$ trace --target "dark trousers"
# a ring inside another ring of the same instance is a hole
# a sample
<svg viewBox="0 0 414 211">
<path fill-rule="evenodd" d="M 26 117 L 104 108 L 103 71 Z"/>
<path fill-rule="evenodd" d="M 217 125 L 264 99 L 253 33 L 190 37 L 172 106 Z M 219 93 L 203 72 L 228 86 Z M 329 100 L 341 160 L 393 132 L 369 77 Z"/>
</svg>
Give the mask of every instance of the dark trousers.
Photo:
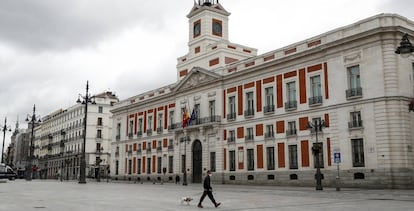
<svg viewBox="0 0 414 211">
<path fill-rule="evenodd" d="M 212 191 L 204 190 L 204 191 L 200 199 L 199 204 L 200 205 L 201 205 L 203 201 L 206 196 L 207 194 L 208 196 L 215 206 L 216 204 L 216 202 L 213 196 Z"/>
</svg>

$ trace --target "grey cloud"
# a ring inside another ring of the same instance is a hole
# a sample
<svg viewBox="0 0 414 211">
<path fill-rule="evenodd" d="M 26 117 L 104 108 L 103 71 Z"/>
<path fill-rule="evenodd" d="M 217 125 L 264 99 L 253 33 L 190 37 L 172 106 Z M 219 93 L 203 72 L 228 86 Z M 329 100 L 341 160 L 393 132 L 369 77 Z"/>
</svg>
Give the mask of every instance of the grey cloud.
<svg viewBox="0 0 414 211">
<path fill-rule="evenodd" d="M 62 51 L 73 48 L 81 47 L 95 44 L 106 37 L 116 33 L 133 24 L 139 23 L 144 24 L 148 23 L 148 27 L 162 27 L 163 22 L 161 16 L 170 15 L 164 11 L 167 7 L 171 11 L 171 8 L 180 6 L 169 1 L 163 2 L 163 6 L 158 9 L 154 9 L 155 6 L 154 1 L 132 0 L 52 0 L 1 0 L 0 5 L 0 44 L 7 45 L 33 51 L 55 50 Z"/>
</svg>

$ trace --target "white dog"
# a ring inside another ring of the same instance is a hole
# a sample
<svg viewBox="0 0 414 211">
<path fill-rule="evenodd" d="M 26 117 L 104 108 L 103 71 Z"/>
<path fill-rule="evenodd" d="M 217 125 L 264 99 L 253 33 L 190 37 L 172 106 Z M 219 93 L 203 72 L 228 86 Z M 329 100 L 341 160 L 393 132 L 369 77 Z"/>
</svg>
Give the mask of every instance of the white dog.
<svg viewBox="0 0 414 211">
<path fill-rule="evenodd" d="M 182 197 L 180 201 L 181 204 L 186 203 L 188 204 L 186 205 L 190 205 L 190 202 L 194 199 L 188 196 L 186 197 Z"/>
</svg>

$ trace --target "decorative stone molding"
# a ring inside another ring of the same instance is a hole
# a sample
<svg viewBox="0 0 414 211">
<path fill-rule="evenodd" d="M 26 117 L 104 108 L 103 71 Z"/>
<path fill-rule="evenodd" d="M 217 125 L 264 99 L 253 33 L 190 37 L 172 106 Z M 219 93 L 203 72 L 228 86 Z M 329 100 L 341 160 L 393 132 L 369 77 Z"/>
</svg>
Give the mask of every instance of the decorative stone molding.
<svg viewBox="0 0 414 211">
<path fill-rule="evenodd" d="M 351 54 L 345 55 L 343 58 L 345 64 L 353 63 L 358 62 L 362 59 L 362 51 L 357 51 L 359 52 L 355 52 Z"/>
</svg>

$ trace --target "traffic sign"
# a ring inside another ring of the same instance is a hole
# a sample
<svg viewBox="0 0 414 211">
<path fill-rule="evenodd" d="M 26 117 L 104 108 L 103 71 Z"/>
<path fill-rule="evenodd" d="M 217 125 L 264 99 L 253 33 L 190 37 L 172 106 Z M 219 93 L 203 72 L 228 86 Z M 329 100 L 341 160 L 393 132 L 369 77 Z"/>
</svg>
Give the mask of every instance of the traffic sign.
<svg viewBox="0 0 414 211">
<path fill-rule="evenodd" d="M 340 152 L 335 152 L 334 155 L 334 163 L 338 164 L 341 163 L 341 157 Z"/>
</svg>

